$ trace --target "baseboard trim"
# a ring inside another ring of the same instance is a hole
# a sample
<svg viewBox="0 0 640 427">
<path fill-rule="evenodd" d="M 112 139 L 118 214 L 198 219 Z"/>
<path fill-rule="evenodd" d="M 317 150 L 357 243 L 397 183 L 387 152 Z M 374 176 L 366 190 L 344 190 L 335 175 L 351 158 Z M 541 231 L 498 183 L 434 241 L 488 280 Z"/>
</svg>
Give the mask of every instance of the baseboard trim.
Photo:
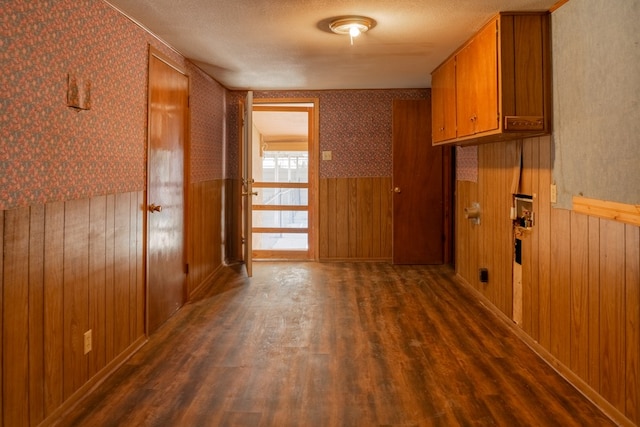
<svg viewBox="0 0 640 427">
<path fill-rule="evenodd" d="M 484 306 L 502 322 L 524 343 L 546 363 L 575 388 L 579 392 L 596 406 L 615 423 L 621 426 L 628 427 L 634 427 L 637 425 L 632 422 L 622 413 L 592 388 L 581 378 L 560 361 L 541 345 L 530 336 L 500 310 L 484 295 L 477 289 L 472 286 L 460 275 L 456 273 L 456 280 L 466 289 L 476 296 Z"/>
<path fill-rule="evenodd" d="M 42 427 L 54 426 L 61 422 L 62 417 L 74 409 L 96 388 L 100 385 L 137 352 L 148 340 L 148 336 L 144 335 L 135 340 L 132 344 L 97 373 L 75 392 L 63 403 L 37 426 Z"/>
</svg>

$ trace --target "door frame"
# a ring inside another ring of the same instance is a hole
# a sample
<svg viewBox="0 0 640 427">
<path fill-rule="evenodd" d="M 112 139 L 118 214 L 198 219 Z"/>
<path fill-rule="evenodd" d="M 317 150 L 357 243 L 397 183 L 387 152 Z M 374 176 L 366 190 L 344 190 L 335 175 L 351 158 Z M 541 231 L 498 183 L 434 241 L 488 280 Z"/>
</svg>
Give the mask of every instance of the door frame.
<svg viewBox="0 0 640 427">
<path fill-rule="evenodd" d="M 319 245 L 319 167 L 319 98 L 265 98 L 253 97 L 253 105 L 266 105 L 264 104 L 288 106 L 295 104 L 312 104 L 313 112 L 310 119 L 309 144 L 308 152 L 309 156 L 309 219 L 308 234 L 309 242 L 308 259 L 312 261 L 318 261 Z M 241 172 L 243 161 L 242 148 L 240 146 L 239 167 Z M 244 98 L 242 98 L 240 103 L 244 103 Z M 243 239 L 240 234 L 239 239 Z"/>
<path fill-rule="evenodd" d="M 148 45 L 147 94 L 147 118 L 145 154 L 147 158 L 145 164 L 145 178 L 144 205 L 140 208 L 144 210 L 143 221 L 143 247 L 145 295 L 145 335 L 149 337 L 149 321 L 150 287 L 148 282 L 149 274 L 149 255 L 148 242 L 149 234 L 148 207 L 150 202 L 149 197 L 150 180 L 149 165 L 149 152 L 151 145 L 150 137 L 151 115 L 151 99 L 149 95 L 151 74 L 151 60 L 152 56 L 161 61 L 187 78 L 187 95 L 190 100 L 191 88 L 191 80 L 185 68 L 175 62 L 155 47 Z M 188 288 L 189 232 L 188 209 L 190 182 L 190 133 L 191 111 L 188 104 L 183 131 L 183 205 L 183 256 L 184 276 L 182 294 L 183 305 L 188 301 Z"/>
</svg>

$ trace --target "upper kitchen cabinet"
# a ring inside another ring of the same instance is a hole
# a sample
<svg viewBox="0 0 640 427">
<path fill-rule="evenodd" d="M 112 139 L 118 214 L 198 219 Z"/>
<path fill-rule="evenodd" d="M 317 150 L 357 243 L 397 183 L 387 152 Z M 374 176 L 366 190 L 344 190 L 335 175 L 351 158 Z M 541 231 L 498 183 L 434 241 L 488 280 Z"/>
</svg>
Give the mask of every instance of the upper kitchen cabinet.
<svg viewBox="0 0 640 427">
<path fill-rule="evenodd" d="M 456 89 L 455 58 L 451 58 L 432 73 L 432 138 L 434 144 L 440 142 L 456 138 Z"/>
<path fill-rule="evenodd" d="M 545 12 L 502 12 L 494 18 L 432 73 L 432 104 L 433 144 L 473 144 L 508 140 L 548 134 L 550 130 L 550 63 L 549 14 Z"/>
</svg>

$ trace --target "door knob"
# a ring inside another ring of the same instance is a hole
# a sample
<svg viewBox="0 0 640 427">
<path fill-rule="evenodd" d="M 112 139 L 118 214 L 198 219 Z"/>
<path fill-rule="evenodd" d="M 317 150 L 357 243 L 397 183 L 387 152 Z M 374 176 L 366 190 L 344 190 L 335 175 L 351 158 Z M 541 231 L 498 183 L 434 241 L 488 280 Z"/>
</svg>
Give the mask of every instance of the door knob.
<svg viewBox="0 0 640 427">
<path fill-rule="evenodd" d="M 397 193 L 401 193 L 401 191 L 400 187 L 395 187 L 393 190 L 393 192 Z"/>
<path fill-rule="evenodd" d="M 152 203 L 148 207 L 148 209 L 151 213 L 156 212 L 161 212 L 162 210 L 162 206 L 158 205 L 156 205 Z"/>
</svg>

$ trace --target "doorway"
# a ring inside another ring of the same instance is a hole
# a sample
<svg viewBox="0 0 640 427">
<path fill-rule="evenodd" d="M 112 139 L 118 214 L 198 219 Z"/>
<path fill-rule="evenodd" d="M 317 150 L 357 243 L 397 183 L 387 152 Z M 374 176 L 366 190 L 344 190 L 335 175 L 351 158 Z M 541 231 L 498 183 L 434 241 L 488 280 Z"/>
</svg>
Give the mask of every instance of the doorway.
<svg viewBox="0 0 640 427">
<path fill-rule="evenodd" d="M 246 137 L 250 140 L 250 155 L 243 155 L 242 164 L 246 164 L 246 157 L 251 157 L 251 187 L 253 195 L 250 199 L 251 232 L 244 232 L 245 245 L 250 237 L 251 260 L 244 260 L 249 265 L 252 260 L 315 260 L 317 251 L 317 166 L 318 160 L 317 147 L 318 111 L 316 99 L 253 99 L 251 124 L 252 130 L 251 135 Z"/>
</svg>

